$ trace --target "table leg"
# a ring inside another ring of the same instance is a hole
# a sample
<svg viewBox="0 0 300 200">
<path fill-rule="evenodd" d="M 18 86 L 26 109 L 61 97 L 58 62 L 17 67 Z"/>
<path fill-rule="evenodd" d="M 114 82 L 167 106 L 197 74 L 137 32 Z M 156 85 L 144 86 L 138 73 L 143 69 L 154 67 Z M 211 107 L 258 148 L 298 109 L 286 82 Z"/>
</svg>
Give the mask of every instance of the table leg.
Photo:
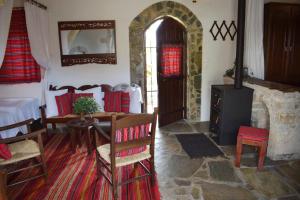
<svg viewBox="0 0 300 200">
<path fill-rule="evenodd" d="M 86 130 L 85 134 L 86 138 L 87 146 L 88 154 L 91 154 L 92 150 L 92 147 L 90 134 L 89 127 L 87 127 Z"/>
<path fill-rule="evenodd" d="M 72 127 L 70 130 L 71 147 L 73 151 L 74 154 L 76 151 L 76 145 L 75 141 L 76 143 L 75 138 L 75 131 Z"/>
<path fill-rule="evenodd" d="M 82 142 L 82 136 L 84 135 L 85 131 L 83 130 L 78 130 L 77 135 L 77 139 L 78 145 L 81 149 L 83 143 Z"/>
</svg>

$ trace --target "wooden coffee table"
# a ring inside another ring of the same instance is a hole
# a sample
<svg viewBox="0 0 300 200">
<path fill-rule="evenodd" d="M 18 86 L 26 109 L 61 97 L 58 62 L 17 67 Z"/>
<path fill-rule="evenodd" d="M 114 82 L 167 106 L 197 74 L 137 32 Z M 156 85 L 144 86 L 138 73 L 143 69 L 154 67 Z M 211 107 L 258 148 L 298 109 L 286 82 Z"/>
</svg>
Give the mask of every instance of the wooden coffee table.
<svg viewBox="0 0 300 200">
<path fill-rule="evenodd" d="M 94 119 L 88 119 L 82 120 L 78 119 L 74 119 L 67 122 L 67 125 L 70 131 L 71 143 L 72 148 L 74 153 L 76 152 L 77 145 L 82 146 L 81 140 L 81 136 L 83 135 L 85 139 L 87 147 L 88 153 L 89 154 L 91 154 L 92 150 L 92 145 L 90 133 L 90 129 L 93 123 L 94 123 Z M 76 143 L 76 139 L 77 137 L 77 141 Z"/>
</svg>

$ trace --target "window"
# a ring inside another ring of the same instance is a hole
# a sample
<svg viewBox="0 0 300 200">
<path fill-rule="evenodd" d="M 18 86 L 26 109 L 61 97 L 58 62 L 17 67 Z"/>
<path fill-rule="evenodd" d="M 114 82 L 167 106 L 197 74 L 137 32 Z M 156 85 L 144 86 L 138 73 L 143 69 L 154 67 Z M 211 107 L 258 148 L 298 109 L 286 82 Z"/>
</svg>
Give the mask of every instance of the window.
<svg viewBox="0 0 300 200">
<path fill-rule="evenodd" d="M 2 66 L 0 70 L 0 84 L 15 83 L 21 83 L 40 82 L 41 76 L 40 67 L 34 59 L 31 54 L 25 18 L 25 13 L 24 9 L 13 9 L 12 14 L 10 28 L 7 44 L 4 60 Z"/>
</svg>

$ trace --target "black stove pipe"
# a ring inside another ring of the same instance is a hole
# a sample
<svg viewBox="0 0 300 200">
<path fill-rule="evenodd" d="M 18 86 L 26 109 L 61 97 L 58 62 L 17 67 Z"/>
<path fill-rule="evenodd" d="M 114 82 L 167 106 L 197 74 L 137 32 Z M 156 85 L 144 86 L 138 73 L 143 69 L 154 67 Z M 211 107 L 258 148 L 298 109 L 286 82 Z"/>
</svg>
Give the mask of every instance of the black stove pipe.
<svg viewBox="0 0 300 200">
<path fill-rule="evenodd" d="M 236 60 L 235 75 L 234 88 L 239 89 L 241 89 L 243 85 L 243 68 L 244 48 L 244 42 L 245 22 L 245 14 L 246 4 L 246 0 L 238 0 L 238 15 L 237 24 L 238 22 L 237 29 L 237 37 L 236 56 Z"/>
</svg>

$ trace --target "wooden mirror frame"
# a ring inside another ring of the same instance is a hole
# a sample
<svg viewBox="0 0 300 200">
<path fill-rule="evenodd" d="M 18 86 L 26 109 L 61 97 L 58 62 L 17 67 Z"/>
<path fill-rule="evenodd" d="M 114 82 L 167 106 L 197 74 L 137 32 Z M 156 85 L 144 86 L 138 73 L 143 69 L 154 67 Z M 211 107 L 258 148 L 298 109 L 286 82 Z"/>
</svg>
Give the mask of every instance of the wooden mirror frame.
<svg viewBox="0 0 300 200">
<path fill-rule="evenodd" d="M 102 64 L 117 64 L 116 43 L 116 39 L 115 20 L 99 20 L 97 21 L 66 21 L 58 22 L 59 41 L 60 45 L 61 65 L 64 66 L 69 66 L 79 64 L 95 63 Z M 62 46 L 61 35 L 61 31 L 66 30 L 85 30 L 87 29 L 112 29 L 114 30 L 115 52 L 116 53 L 109 53 L 89 54 L 67 55 L 63 55 Z"/>
</svg>

